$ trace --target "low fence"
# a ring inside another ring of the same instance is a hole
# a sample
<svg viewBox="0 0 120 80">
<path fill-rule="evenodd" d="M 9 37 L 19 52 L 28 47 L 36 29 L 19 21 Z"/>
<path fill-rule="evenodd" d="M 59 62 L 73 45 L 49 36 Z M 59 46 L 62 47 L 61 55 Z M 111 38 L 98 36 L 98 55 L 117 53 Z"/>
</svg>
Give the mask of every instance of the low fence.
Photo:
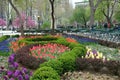
<svg viewBox="0 0 120 80">
<path fill-rule="evenodd" d="M 21 34 L 15 31 L 0 31 L 0 36 L 7 35 L 19 35 Z"/>
</svg>

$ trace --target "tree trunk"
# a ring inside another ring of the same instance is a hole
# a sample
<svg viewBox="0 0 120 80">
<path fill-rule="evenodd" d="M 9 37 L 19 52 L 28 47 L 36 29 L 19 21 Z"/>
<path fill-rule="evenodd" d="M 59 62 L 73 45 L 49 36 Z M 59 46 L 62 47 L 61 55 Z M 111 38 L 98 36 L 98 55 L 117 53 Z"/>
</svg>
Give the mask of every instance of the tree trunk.
<svg viewBox="0 0 120 80">
<path fill-rule="evenodd" d="M 87 26 L 87 22 L 85 18 L 85 16 L 83 16 L 84 24 L 85 29 Z"/>
<path fill-rule="evenodd" d="M 55 23 L 54 10 L 54 0 L 49 0 L 51 7 L 51 24 L 52 32 L 50 33 L 55 34 L 54 31 L 55 33 Z"/>
<path fill-rule="evenodd" d="M 105 13 L 105 10 L 102 10 L 103 13 L 106 18 L 108 24 L 109 22 L 110 26 L 110 28 L 113 24 L 112 23 L 112 18 L 114 11 L 115 5 L 117 2 L 118 1 L 114 0 L 114 2 L 111 6 L 110 3 L 112 3 L 108 1 L 110 0 L 107 0 L 107 4 L 108 2 L 107 6 L 106 10 L 107 9 Z"/>
<path fill-rule="evenodd" d="M 99 4 L 102 0 L 97 0 L 96 3 L 97 4 L 94 4 L 94 0 L 89 0 L 90 10 L 91 10 L 90 19 L 89 27 L 91 28 L 93 26 L 94 22 L 94 15 L 97 8 Z"/>
<path fill-rule="evenodd" d="M 8 1 L 15 11 L 17 15 L 20 19 L 20 26 L 21 32 L 21 36 L 24 36 L 24 29 L 23 24 L 21 18 L 20 12 L 18 10 L 14 5 L 12 2 L 12 0 L 8 0 Z"/>
<path fill-rule="evenodd" d="M 92 8 L 91 11 L 90 19 L 89 28 L 91 28 L 94 24 L 94 16 L 95 12 Z"/>
</svg>

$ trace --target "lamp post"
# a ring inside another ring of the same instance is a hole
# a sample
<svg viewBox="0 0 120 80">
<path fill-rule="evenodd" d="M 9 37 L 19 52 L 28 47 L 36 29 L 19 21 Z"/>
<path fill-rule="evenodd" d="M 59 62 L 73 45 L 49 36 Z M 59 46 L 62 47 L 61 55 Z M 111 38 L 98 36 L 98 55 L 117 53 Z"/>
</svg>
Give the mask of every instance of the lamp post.
<svg viewBox="0 0 120 80">
<path fill-rule="evenodd" d="M 40 30 L 40 16 L 36 17 L 38 18 L 38 30 Z"/>
</svg>

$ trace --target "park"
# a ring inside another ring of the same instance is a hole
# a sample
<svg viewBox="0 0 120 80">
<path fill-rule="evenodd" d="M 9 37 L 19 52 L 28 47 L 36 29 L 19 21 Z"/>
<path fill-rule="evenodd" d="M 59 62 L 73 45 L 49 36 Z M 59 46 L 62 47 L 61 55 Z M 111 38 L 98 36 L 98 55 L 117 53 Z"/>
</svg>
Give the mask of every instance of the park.
<svg viewBox="0 0 120 80">
<path fill-rule="evenodd" d="M 120 14 L 120 0 L 0 0 L 0 80 L 120 80 Z"/>
</svg>

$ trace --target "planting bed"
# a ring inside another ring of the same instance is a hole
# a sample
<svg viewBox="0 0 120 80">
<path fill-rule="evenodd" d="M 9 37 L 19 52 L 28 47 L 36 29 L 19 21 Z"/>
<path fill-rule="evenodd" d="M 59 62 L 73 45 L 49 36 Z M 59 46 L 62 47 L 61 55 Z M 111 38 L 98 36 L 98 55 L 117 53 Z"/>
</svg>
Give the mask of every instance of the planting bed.
<svg viewBox="0 0 120 80">
<path fill-rule="evenodd" d="M 10 55 L 7 63 L 7 57 L 0 57 L 1 62 L 0 63 L 1 64 L 8 63 L 8 65 L 8 66 L 5 65 L 6 67 L 7 68 L 2 71 L 6 73 L 6 74 L 4 77 L 4 79 L 9 77 L 10 78 L 5 80 L 11 80 L 14 78 L 19 80 L 119 80 L 120 78 L 120 62 L 118 61 L 114 61 L 106 59 L 108 58 L 103 57 L 101 52 L 96 51 L 92 46 L 91 50 L 90 48 L 87 49 L 84 45 L 80 44 L 74 39 L 70 38 L 66 38 L 53 36 L 43 36 L 37 37 L 39 36 L 35 37 L 27 37 L 18 39 L 18 41 L 14 41 L 16 42 L 12 43 L 11 48 L 15 53 Z M 2 67 L 1 66 L 0 71 L 4 68 Z M 31 72 L 32 70 L 33 74 L 32 76 Z M 1 76 L 1 71 L 0 73 L 0 78 Z M 7 73 L 6 70 L 6 69 L 8 69 Z M 89 45 L 86 47 L 90 47 Z"/>
</svg>

